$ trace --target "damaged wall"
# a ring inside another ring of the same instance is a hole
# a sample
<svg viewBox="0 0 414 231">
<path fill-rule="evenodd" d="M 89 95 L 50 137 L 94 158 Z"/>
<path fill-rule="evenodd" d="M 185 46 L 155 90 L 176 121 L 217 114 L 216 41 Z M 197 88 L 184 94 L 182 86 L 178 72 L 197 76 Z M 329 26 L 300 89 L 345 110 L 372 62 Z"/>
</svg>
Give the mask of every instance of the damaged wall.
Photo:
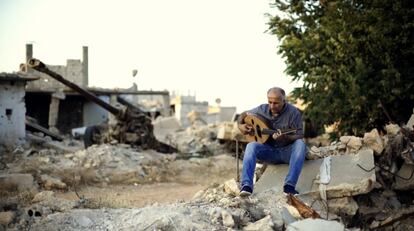
<svg viewBox="0 0 414 231">
<path fill-rule="evenodd" d="M 24 143 L 25 135 L 25 116 L 26 110 L 24 101 L 25 91 L 25 81 L 2 80 L 0 75 L 0 144 L 7 146 L 12 146 Z"/>
</svg>

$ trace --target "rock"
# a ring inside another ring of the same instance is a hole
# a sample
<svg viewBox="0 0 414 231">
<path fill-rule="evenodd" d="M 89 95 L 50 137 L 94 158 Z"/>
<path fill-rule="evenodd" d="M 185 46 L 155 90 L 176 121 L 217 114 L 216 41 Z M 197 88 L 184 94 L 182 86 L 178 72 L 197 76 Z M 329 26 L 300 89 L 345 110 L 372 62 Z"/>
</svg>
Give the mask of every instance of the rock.
<svg viewBox="0 0 414 231">
<path fill-rule="evenodd" d="M 35 203 L 40 202 L 46 200 L 55 196 L 55 193 L 52 191 L 44 191 L 37 193 L 32 200 L 32 203 Z"/>
<path fill-rule="evenodd" d="M 255 222 L 250 224 L 245 227 L 243 227 L 243 231 L 273 231 L 274 223 L 273 223 L 270 215 L 268 215 L 263 218 Z"/>
<path fill-rule="evenodd" d="M 63 181 L 62 183 L 61 179 L 49 176 L 49 175 L 44 174 L 42 175 L 41 176 L 41 181 L 43 185 L 44 188 L 48 190 L 55 189 L 66 189 L 67 187 L 67 186 Z"/>
<path fill-rule="evenodd" d="M 238 196 L 239 194 L 239 188 L 237 183 L 235 179 L 233 178 L 234 179 L 229 180 L 224 183 L 224 190 L 227 194 L 235 196 Z"/>
<path fill-rule="evenodd" d="M 328 203 L 329 207 L 329 212 L 331 212 L 337 214 L 342 213 L 353 216 L 354 215 L 355 215 L 359 207 L 355 200 L 354 201 L 353 197 L 342 197 L 344 198 L 340 198 L 330 199 Z"/>
<path fill-rule="evenodd" d="M 396 136 L 400 131 L 400 127 L 396 124 L 388 124 L 387 126 L 386 124 L 385 130 L 386 128 L 387 135 L 392 136 Z"/>
<path fill-rule="evenodd" d="M 406 126 L 413 130 L 414 130 L 414 107 L 413 109 L 413 113 L 407 122 Z"/>
<path fill-rule="evenodd" d="M 318 159 L 322 158 L 321 150 L 317 147 L 316 146 L 312 146 L 309 150 L 307 154 L 307 159 L 312 160 Z"/>
<path fill-rule="evenodd" d="M 384 149 L 384 143 L 382 139 L 379 134 L 377 129 L 373 129 L 371 132 L 367 133 L 364 134 L 363 142 L 368 147 L 374 150 L 374 153 L 377 155 L 381 154 Z"/>
<path fill-rule="evenodd" d="M 341 143 L 346 145 L 347 147 L 347 153 L 355 153 L 361 148 L 362 144 L 361 138 L 353 136 L 341 136 L 340 139 Z"/>
<path fill-rule="evenodd" d="M 7 211 L 5 212 L 0 212 L 0 224 L 6 226 L 12 222 L 16 215 L 13 211 Z"/>
<path fill-rule="evenodd" d="M 222 211 L 221 209 L 221 213 L 223 224 L 224 226 L 232 228 L 235 224 L 234 220 L 232 216 L 227 210 L 223 209 Z"/>
<path fill-rule="evenodd" d="M 93 221 L 89 218 L 85 216 L 82 216 L 78 217 L 76 221 L 80 227 L 81 226 L 83 228 L 85 228 L 90 227 L 93 223 Z"/>
<path fill-rule="evenodd" d="M 16 191 L 20 192 L 25 191 L 36 191 L 37 189 L 32 175 L 30 174 L 3 174 L 5 175 L 0 175 L 0 190 L 3 191 Z"/>
<path fill-rule="evenodd" d="M 286 231 L 344 231 L 345 229 L 344 225 L 336 221 L 331 221 L 320 219 L 313 219 L 309 218 L 303 220 L 292 223 L 287 227 Z"/>
</svg>

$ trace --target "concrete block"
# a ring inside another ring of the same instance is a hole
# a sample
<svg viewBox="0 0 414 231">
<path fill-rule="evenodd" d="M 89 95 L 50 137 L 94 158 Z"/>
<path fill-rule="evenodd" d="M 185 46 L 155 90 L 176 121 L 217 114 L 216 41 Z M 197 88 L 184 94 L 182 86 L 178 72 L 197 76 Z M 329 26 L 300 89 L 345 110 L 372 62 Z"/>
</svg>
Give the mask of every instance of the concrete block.
<svg viewBox="0 0 414 231">
<path fill-rule="evenodd" d="M 313 219 L 309 218 L 307 219 L 301 220 L 293 223 L 288 226 L 286 230 L 289 231 L 344 231 L 345 229 L 344 225 L 336 221 L 331 221 L 320 219 Z"/>
<path fill-rule="evenodd" d="M 410 190 L 414 189 L 414 178 L 412 175 L 414 170 L 414 166 L 413 165 L 403 164 L 401 168 L 396 174 L 404 178 L 409 179 L 407 180 L 403 179 L 399 177 L 395 177 L 395 182 L 393 186 L 394 189 L 399 190 Z"/>
<path fill-rule="evenodd" d="M 367 172 L 356 165 L 358 164 L 367 169 L 372 169 L 374 166 L 373 150 L 369 149 L 361 150 L 356 154 L 336 156 L 332 156 L 331 165 L 331 179 L 326 188 L 327 198 L 333 198 L 356 195 L 366 193 L 372 190 L 376 179 L 374 170 Z M 259 193 L 271 189 L 281 193 L 283 190 L 283 183 L 288 170 L 288 164 L 280 164 L 278 165 L 269 165 L 264 173 L 255 185 L 254 188 L 254 193 Z M 296 188 L 301 194 L 308 194 L 312 196 L 319 196 L 319 184 L 317 184 L 317 180 L 322 159 L 305 161 L 305 163 Z"/>
</svg>

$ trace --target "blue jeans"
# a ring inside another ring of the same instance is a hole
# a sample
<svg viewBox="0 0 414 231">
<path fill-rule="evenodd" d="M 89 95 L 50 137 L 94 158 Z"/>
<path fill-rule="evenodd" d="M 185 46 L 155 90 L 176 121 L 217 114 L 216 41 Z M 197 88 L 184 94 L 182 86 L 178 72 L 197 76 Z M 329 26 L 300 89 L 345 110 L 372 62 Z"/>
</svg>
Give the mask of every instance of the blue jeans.
<svg viewBox="0 0 414 231">
<path fill-rule="evenodd" d="M 242 179 L 241 186 L 250 186 L 253 190 L 253 178 L 256 165 L 256 158 L 267 163 L 272 164 L 289 163 L 289 168 L 288 173 L 285 179 L 284 184 L 296 187 L 297 182 L 303 166 L 305 158 L 306 150 L 306 146 L 302 139 L 298 139 L 291 144 L 284 147 L 279 147 L 277 148 L 270 145 L 253 142 L 247 144 L 244 155 L 243 160 Z"/>
</svg>

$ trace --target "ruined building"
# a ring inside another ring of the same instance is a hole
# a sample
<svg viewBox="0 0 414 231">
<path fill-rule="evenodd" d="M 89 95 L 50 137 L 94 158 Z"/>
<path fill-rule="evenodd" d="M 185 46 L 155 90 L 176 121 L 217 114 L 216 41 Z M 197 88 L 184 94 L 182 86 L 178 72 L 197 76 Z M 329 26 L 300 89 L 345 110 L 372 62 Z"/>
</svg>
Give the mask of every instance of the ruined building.
<svg viewBox="0 0 414 231">
<path fill-rule="evenodd" d="M 26 133 L 25 126 L 25 121 L 26 107 L 24 97 L 25 99 L 25 86 L 28 81 L 32 81 L 38 79 L 36 78 L 22 77 L 16 74 L 0 73 L 0 145 L 8 146 L 12 147 L 24 143 Z"/>
</svg>

